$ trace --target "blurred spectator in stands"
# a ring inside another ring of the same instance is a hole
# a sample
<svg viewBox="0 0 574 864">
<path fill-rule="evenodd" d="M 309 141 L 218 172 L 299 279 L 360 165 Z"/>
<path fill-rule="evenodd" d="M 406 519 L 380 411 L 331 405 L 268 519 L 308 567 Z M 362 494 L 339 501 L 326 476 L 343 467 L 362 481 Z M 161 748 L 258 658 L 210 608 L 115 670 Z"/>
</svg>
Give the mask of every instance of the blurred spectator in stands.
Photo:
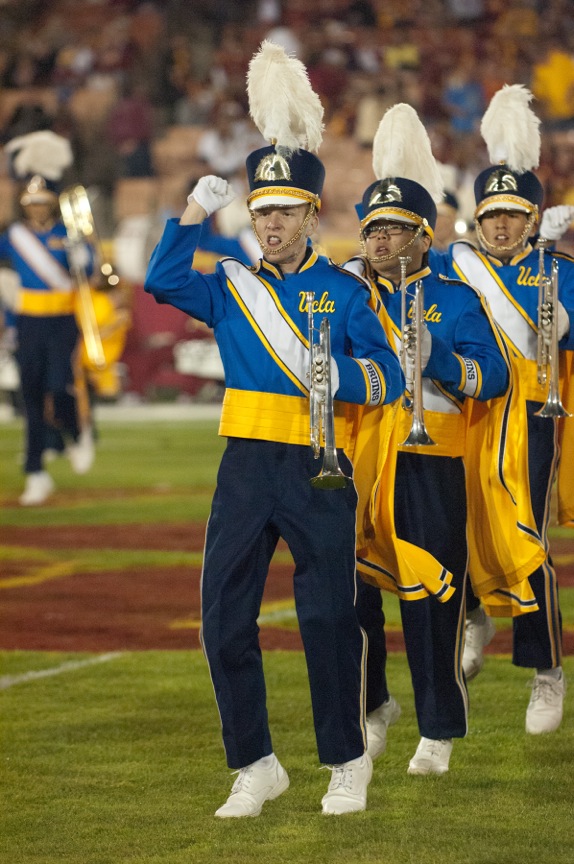
<svg viewBox="0 0 574 864">
<path fill-rule="evenodd" d="M 237 24 L 229 24 L 224 27 L 219 45 L 213 53 L 210 73 L 213 86 L 218 93 L 229 93 L 232 97 L 240 99 L 245 96 L 245 83 L 249 64 L 252 54 L 252 45 L 248 30 Z"/>
<path fill-rule="evenodd" d="M 361 147 L 372 150 L 372 143 L 382 117 L 386 110 L 399 101 L 398 94 L 398 83 L 396 75 L 389 70 L 382 70 L 381 74 L 362 78 L 363 83 L 362 92 L 357 93 L 355 97 L 356 103 L 355 124 L 353 132 L 353 137 Z"/>
<path fill-rule="evenodd" d="M 94 49 L 94 62 L 86 81 L 87 85 L 92 88 L 102 89 L 115 88 L 119 93 L 128 80 L 135 62 L 136 48 L 132 42 L 130 20 L 126 15 L 113 16 L 107 25 L 93 35 Z"/>
<path fill-rule="evenodd" d="M 196 157 L 205 163 L 207 171 L 227 178 L 243 168 L 247 156 L 252 150 L 265 145 L 263 140 L 247 116 L 240 103 L 230 99 L 225 99 L 216 105 L 212 117 L 210 127 L 203 132 L 198 141 L 196 151 Z"/>
<path fill-rule="evenodd" d="M 0 131 L 0 143 L 5 144 L 10 140 L 17 137 L 31 132 L 45 130 L 51 128 L 52 118 L 42 105 L 24 98 L 23 101 L 15 107 L 10 117 Z"/>
<path fill-rule="evenodd" d="M 447 0 L 447 8 L 453 18 L 459 25 L 471 25 L 481 18 L 485 13 L 485 4 L 484 0 Z"/>
<path fill-rule="evenodd" d="M 73 42 L 67 42 L 57 52 L 50 82 L 57 88 L 59 99 L 63 101 L 71 96 L 75 89 L 84 85 L 88 76 L 92 72 L 96 59 L 95 53 L 88 41 L 76 36 Z"/>
<path fill-rule="evenodd" d="M 447 77 L 443 87 L 442 100 L 444 108 L 450 119 L 450 125 L 454 134 L 461 136 L 469 135 L 478 130 L 485 107 L 484 97 L 476 62 L 475 58 L 472 54 L 462 53 L 454 68 Z"/>
<path fill-rule="evenodd" d="M 214 91 L 208 80 L 190 75 L 185 81 L 183 95 L 175 102 L 173 120 L 176 125 L 201 126 L 207 125 L 213 115 L 215 99 Z"/>
<path fill-rule="evenodd" d="M 420 68 L 421 59 L 419 47 L 413 33 L 413 29 L 411 25 L 400 21 L 386 36 L 388 41 L 384 49 L 384 62 L 387 67 L 394 70 L 403 69 L 416 70 Z"/>
<path fill-rule="evenodd" d="M 350 79 L 349 67 L 351 66 L 352 48 L 349 42 L 348 32 L 341 23 L 328 18 L 322 25 L 319 34 L 320 40 L 306 60 L 306 64 L 312 87 L 319 97 L 324 107 L 325 113 L 325 121 L 327 124 L 339 107 Z"/>
<path fill-rule="evenodd" d="M 6 61 L 0 82 L 0 86 L 11 89 L 27 88 L 45 86 L 49 82 L 55 62 L 56 52 L 49 42 L 42 37 L 41 33 L 36 33 L 31 27 L 20 32 L 16 45 Z"/>
<path fill-rule="evenodd" d="M 371 0 L 354 0 L 354 2 L 350 2 L 345 13 L 345 21 L 348 27 L 355 28 L 377 28 L 377 14 Z"/>
<path fill-rule="evenodd" d="M 532 91 L 541 104 L 536 107 L 548 129 L 571 128 L 574 123 L 574 55 L 565 49 L 559 39 L 553 37 L 543 46 L 540 60 L 534 63 L 532 70 Z"/>
<path fill-rule="evenodd" d="M 153 108 L 143 84 L 126 85 L 123 96 L 110 112 L 105 125 L 105 136 L 115 152 L 118 162 L 118 176 L 123 178 L 130 177 L 148 177 L 154 175 L 151 153 L 151 142 L 154 132 L 154 121 Z"/>
</svg>

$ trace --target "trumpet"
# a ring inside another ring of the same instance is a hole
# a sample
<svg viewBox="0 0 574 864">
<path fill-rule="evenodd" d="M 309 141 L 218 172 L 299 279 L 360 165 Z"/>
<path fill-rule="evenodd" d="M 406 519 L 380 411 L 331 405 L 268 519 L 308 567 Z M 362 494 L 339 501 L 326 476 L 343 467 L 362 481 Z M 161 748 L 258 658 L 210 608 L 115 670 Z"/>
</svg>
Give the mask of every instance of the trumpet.
<svg viewBox="0 0 574 864">
<path fill-rule="evenodd" d="M 559 390 L 558 316 L 558 263 L 556 259 L 552 259 L 550 276 L 546 275 L 544 261 L 544 252 L 548 241 L 542 239 L 538 240 L 539 261 L 537 360 L 537 378 L 540 385 L 548 384 L 547 400 L 540 410 L 536 412 L 536 416 L 545 417 L 567 417 L 571 416 L 562 405 Z M 544 332 L 545 318 L 551 315 L 550 339 Z"/>
<path fill-rule="evenodd" d="M 316 476 L 311 478 L 310 482 L 314 487 L 324 489 L 336 489 L 343 488 L 353 481 L 341 471 L 335 446 L 334 415 L 330 362 L 331 357 L 329 320 L 324 317 L 318 332 L 314 325 L 313 305 L 315 296 L 314 292 L 306 292 L 308 323 L 309 361 L 310 442 L 316 460 L 320 454 L 321 442 L 324 438 L 324 454 L 321 472 Z M 314 369 L 315 361 L 320 355 L 324 358 L 325 368 L 325 393 L 318 393 L 315 383 Z M 319 332 L 319 344 L 315 343 L 314 334 Z"/>
<path fill-rule="evenodd" d="M 411 427 L 407 437 L 401 446 L 412 447 L 421 445 L 436 446 L 426 429 L 424 422 L 422 379 L 421 343 L 420 334 L 424 322 L 424 290 L 422 280 L 417 280 L 412 307 L 413 311 L 412 320 L 415 337 L 407 343 L 405 336 L 405 329 L 407 325 L 407 301 L 406 268 L 411 258 L 407 256 L 399 258 L 401 269 L 401 336 L 400 359 L 406 381 L 406 388 L 402 402 L 403 408 L 413 414 Z M 408 392 L 412 394 L 409 398 Z"/>
</svg>

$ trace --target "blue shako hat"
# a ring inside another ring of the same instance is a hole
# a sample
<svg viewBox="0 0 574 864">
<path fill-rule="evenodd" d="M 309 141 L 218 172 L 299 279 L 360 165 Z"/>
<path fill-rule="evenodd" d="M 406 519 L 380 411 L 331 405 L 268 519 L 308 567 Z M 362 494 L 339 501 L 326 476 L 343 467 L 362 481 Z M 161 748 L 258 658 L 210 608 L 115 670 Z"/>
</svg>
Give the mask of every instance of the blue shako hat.
<svg viewBox="0 0 574 864">
<path fill-rule="evenodd" d="M 457 198 L 455 194 L 449 191 L 445 191 L 443 201 L 438 203 L 445 204 L 453 209 L 458 211 L 459 207 L 459 203 Z"/>
<path fill-rule="evenodd" d="M 424 226 L 424 231 L 433 239 L 437 216 L 437 210 L 435 202 L 429 192 L 421 185 L 415 181 L 402 177 L 389 177 L 376 181 L 367 188 L 363 196 L 361 204 L 356 207 L 360 220 L 362 231 L 370 222 L 384 219 L 419 226 Z"/>
<path fill-rule="evenodd" d="M 542 206 L 544 192 L 542 184 L 533 172 L 529 170 L 518 172 L 509 168 L 507 164 L 503 163 L 496 166 L 491 166 L 480 173 L 475 181 L 474 188 L 475 200 L 477 205 L 474 216 L 476 220 L 487 212 L 493 210 L 512 210 L 525 213 L 529 215 L 533 213 L 538 214 Z"/>
<path fill-rule="evenodd" d="M 270 206 L 283 207 L 311 203 L 319 210 L 321 205 L 321 198 L 325 176 L 325 169 L 319 158 L 309 151 L 301 149 L 292 152 L 282 151 L 282 147 L 268 146 L 252 152 L 245 161 L 250 191 L 247 201 L 249 209 L 254 210 Z"/>
<path fill-rule="evenodd" d="M 19 201 L 22 206 L 37 203 L 52 203 L 57 201 L 59 190 L 59 186 L 55 182 L 45 178 L 38 174 L 24 178 L 24 183 L 20 193 Z"/>
</svg>

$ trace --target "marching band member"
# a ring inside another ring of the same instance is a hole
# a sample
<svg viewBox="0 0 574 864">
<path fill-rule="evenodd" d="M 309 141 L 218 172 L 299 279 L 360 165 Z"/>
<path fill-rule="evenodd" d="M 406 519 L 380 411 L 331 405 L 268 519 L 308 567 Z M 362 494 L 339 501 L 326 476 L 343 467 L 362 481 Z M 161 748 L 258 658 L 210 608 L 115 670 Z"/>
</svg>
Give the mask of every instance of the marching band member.
<svg viewBox="0 0 574 864">
<path fill-rule="evenodd" d="M 465 589 L 469 560 L 476 552 L 470 538 L 480 495 L 469 471 L 470 417 L 477 426 L 486 423 L 488 399 L 505 405 L 510 371 L 501 343 L 479 292 L 458 279 L 438 277 L 428 263 L 436 219 L 436 202 L 441 200 L 442 183 L 425 129 L 411 106 L 400 104 L 386 111 L 373 142 L 373 166 L 378 179 L 367 188 L 359 208 L 362 255 L 350 260 L 344 267 L 368 280 L 374 306 L 401 353 L 407 381 L 406 410 L 399 408 L 391 445 L 396 451 L 396 463 L 379 474 L 375 499 L 369 502 L 372 523 L 359 539 L 359 571 L 366 581 L 359 591 L 359 619 L 368 634 L 370 659 L 367 668 L 367 710 L 368 750 L 374 758 L 385 750 L 387 727 L 398 719 L 400 709 L 388 692 L 385 676 L 384 616 L 379 586 L 398 594 L 421 740 L 407 770 L 409 774 L 442 774 L 448 771 L 453 739 L 466 736 L 468 699 L 461 663 L 465 615 Z M 359 453 L 353 455 L 357 483 L 369 453 L 358 434 Z M 506 587 L 506 577 L 494 585 L 485 572 L 484 594 Z M 529 571 L 527 562 L 520 573 L 506 574 L 511 581 L 523 580 Z M 495 451 L 485 455 L 485 464 L 497 464 Z M 489 531 L 481 522 L 477 533 Z M 511 503 L 506 489 L 504 503 Z"/>
<path fill-rule="evenodd" d="M 505 86 L 494 95 L 480 126 L 492 165 L 479 174 L 475 182 L 475 223 L 480 250 L 465 242 L 455 242 L 441 260 L 446 272 L 473 283 L 485 296 L 493 316 L 506 341 L 522 387 L 522 396 L 527 414 L 528 434 L 521 439 L 528 458 L 531 505 L 546 555 L 529 580 L 537 601 L 539 611 L 513 619 L 513 664 L 536 669 L 531 697 L 526 714 L 526 732 L 536 734 L 555 731 L 561 723 L 566 684 L 561 666 L 561 622 L 556 575 L 549 552 L 548 533 L 551 492 L 560 459 L 559 426 L 574 421 L 537 416 L 547 397 L 548 383 L 539 384 L 539 345 L 550 341 L 552 315 L 539 310 L 539 287 L 542 268 L 549 277 L 552 259 L 558 263 L 557 333 L 560 358 L 571 370 L 574 330 L 571 326 L 574 312 L 574 261 L 570 256 L 547 249 L 541 252 L 530 241 L 543 201 L 543 187 L 533 171 L 538 165 L 540 146 L 539 120 L 529 106 L 533 95 L 521 85 Z M 483 651 L 495 632 L 494 624 L 471 592 L 468 599 L 468 614 L 463 664 L 468 680 L 476 676 L 483 666 Z M 556 242 L 572 220 L 571 208 L 558 206 L 544 215 L 540 232 L 541 238 Z M 560 496 L 559 520 L 565 522 L 574 515 L 573 485 L 559 476 L 559 490 L 570 490 L 569 504 Z M 571 412 L 574 408 L 574 393 L 567 394 L 565 376 L 563 393 Z M 562 465 L 568 464 L 571 478 L 572 455 L 562 454 Z"/>
<path fill-rule="evenodd" d="M 309 238 L 317 230 L 325 168 L 314 153 L 322 139 L 322 106 L 309 84 L 305 67 L 278 46 L 265 41 L 249 67 L 248 90 L 251 114 L 265 138 L 276 143 L 251 153 L 246 163 L 250 192 L 247 200 L 253 228 L 264 255 L 252 268 L 231 257 L 219 262 L 213 275 L 190 269 L 204 219 L 232 200 L 234 193 L 226 180 L 212 176 L 202 177 L 192 191 L 181 220 L 170 220 L 153 254 L 144 286 L 160 302 L 170 303 L 213 328 L 224 366 L 226 387 L 219 432 L 228 438 L 207 529 L 202 585 L 202 644 L 208 661 L 220 715 L 228 765 L 239 772 L 228 799 L 214 815 L 223 818 L 259 815 L 263 803 L 280 795 L 289 785 L 288 775 L 275 756 L 268 724 L 265 688 L 257 622 L 268 567 L 280 536 L 285 539 L 295 559 L 295 600 L 309 675 L 319 760 L 332 768 L 331 782 L 321 804 L 325 815 L 364 810 L 373 765 L 366 751 L 363 688 L 364 639 L 356 616 L 355 525 L 357 496 L 353 484 L 331 491 L 316 489 L 309 481 L 318 472 L 309 441 L 309 346 L 307 292 L 316 290 L 315 311 L 331 323 L 332 389 L 338 403 L 335 424 L 343 470 L 353 471 L 344 450 L 346 425 L 340 413 L 348 402 L 380 405 L 396 400 L 404 387 L 399 365 L 369 304 L 369 294 L 360 281 L 315 252 Z"/>
<path fill-rule="evenodd" d="M 54 491 L 54 481 L 43 465 L 43 453 L 49 440 L 49 427 L 56 427 L 65 439 L 68 457 L 75 472 L 81 474 L 90 470 L 94 457 L 94 445 L 89 424 L 82 425 L 74 382 L 74 360 L 78 342 L 78 327 L 76 322 L 74 284 L 70 272 L 71 263 L 65 228 L 59 217 L 56 183 L 73 158 L 68 140 L 49 131 L 41 131 L 13 139 L 5 148 L 12 159 L 13 172 L 24 184 L 19 199 L 23 217 L 12 224 L 0 239 L 0 258 L 7 258 L 18 275 L 21 283 L 16 307 L 17 357 L 19 368 L 26 427 L 25 488 L 18 501 L 24 506 L 42 504 Z"/>
</svg>

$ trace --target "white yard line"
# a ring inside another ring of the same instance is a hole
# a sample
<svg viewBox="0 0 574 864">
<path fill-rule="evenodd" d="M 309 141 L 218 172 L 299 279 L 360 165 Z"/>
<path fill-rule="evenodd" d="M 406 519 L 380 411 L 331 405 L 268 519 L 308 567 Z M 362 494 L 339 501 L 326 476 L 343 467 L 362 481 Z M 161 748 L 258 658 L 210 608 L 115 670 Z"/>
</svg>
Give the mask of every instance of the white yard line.
<svg viewBox="0 0 574 864">
<path fill-rule="evenodd" d="M 123 656 L 123 652 L 114 652 L 96 656 L 85 660 L 65 662 L 59 666 L 40 670 L 33 670 L 17 675 L 0 676 L 0 691 L 18 684 L 25 683 L 34 680 L 63 674 L 93 665 L 110 661 Z"/>
</svg>

